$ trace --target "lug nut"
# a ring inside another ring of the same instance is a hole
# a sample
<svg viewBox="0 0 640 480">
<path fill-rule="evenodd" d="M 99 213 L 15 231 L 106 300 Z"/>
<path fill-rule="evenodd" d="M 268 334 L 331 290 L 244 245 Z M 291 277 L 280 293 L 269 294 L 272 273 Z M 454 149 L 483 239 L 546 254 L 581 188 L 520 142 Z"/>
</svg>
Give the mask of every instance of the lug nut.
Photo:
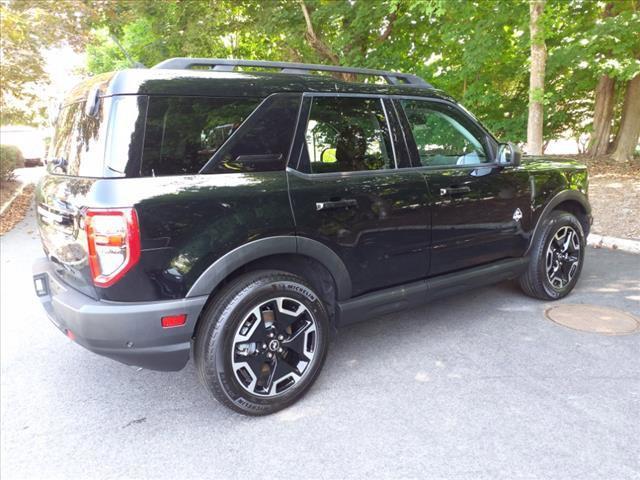
<svg viewBox="0 0 640 480">
<path fill-rule="evenodd" d="M 279 335 L 278 338 L 278 340 L 282 341 L 284 338 L 284 336 L 283 335 Z"/>
<path fill-rule="evenodd" d="M 264 342 L 262 345 L 262 349 L 266 349 L 267 347 L 267 346 Z"/>
<path fill-rule="evenodd" d="M 268 352 L 267 355 L 268 358 L 272 358 L 273 356 L 274 355 L 270 352 Z"/>
<path fill-rule="evenodd" d="M 272 338 L 276 335 L 272 332 L 270 332 L 268 335 L 269 338 Z"/>
<path fill-rule="evenodd" d="M 283 352 L 283 348 L 281 346 L 278 350 L 279 353 L 282 353 Z"/>
</svg>

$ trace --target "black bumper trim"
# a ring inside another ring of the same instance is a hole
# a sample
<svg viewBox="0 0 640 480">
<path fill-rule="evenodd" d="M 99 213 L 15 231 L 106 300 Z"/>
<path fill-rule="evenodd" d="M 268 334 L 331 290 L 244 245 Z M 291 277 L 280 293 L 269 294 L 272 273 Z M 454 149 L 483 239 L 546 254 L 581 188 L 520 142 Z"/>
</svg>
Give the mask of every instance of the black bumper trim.
<svg viewBox="0 0 640 480">
<path fill-rule="evenodd" d="M 33 279 L 46 277 L 47 293 L 38 297 L 51 321 L 65 334 L 71 331 L 74 341 L 91 351 L 126 364 L 154 370 L 173 371 L 182 369 L 188 361 L 191 347 L 191 340 L 199 314 L 207 300 L 207 296 L 165 301 L 132 303 L 109 302 L 95 300 L 62 283 L 55 274 L 48 259 L 42 258 L 35 261 L 33 265 Z M 187 321 L 185 326 L 165 329 L 161 327 L 161 316 L 187 314 Z"/>
</svg>

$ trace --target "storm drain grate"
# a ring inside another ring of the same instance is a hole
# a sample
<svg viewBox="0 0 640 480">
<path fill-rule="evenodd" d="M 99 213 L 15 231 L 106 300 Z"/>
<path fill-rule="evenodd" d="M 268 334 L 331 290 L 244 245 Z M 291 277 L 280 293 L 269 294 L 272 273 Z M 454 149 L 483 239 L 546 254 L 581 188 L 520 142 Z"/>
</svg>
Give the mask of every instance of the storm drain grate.
<svg viewBox="0 0 640 480">
<path fill-rule="evenodd" d="M 594 305 L 562 304 L 564 305 L 555 306 L 546 310 L 545 315 L 551 320 L 556 323 L 575 330 L 611 335 L 621 335 L 635 333 L 640 331 L 640 319 L 627 312 L 612 308 Z"/>
</svg>

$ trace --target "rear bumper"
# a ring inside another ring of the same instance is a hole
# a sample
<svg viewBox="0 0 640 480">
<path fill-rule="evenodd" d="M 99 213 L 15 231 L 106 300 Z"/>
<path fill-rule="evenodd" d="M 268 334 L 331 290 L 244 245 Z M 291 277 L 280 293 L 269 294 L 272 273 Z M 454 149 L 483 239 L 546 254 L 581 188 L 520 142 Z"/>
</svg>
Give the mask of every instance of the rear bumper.
<svg viewBox="0 0 640 480">
<path fill-rule="evenodd" d="M 44 291 L 36 292 L 49 318 L 61 331 L 88 350 L 126 364 L 155 370 L 174 371 L 182 369 L 189 360 L 191 340 L 198 317 L 207 299 L 206 296 L 167 301 L 131 303 L 97 301 L 65 285 L 58 280 L 47 257 L 35 261 L 33 265 L 34 282 L 38 280 L 44 285 Z M 161 316 L 187 314 L 186 324 L 180 327 L 161 328 Z"/>
</svg>

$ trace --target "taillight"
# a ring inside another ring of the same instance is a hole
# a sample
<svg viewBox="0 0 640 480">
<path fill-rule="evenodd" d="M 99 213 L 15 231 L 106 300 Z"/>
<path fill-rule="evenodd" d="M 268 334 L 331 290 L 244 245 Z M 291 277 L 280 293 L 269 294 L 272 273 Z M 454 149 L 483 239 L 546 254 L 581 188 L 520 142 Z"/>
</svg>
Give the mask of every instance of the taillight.
<svg viewBox="0 0 640 480">
<path fill-rule="evenodd" d="M 88 243 L 89 263 L 94 283 L 97 287 L 109 287 L 119 280 L 126 272 L 138 262 L 140 255 L 140 241 L 139 226 L 136 211 L 132 208 L 103 210 L 99 209 L 88 209 L 85 214 L 85 227 Z"/>
</svg>

